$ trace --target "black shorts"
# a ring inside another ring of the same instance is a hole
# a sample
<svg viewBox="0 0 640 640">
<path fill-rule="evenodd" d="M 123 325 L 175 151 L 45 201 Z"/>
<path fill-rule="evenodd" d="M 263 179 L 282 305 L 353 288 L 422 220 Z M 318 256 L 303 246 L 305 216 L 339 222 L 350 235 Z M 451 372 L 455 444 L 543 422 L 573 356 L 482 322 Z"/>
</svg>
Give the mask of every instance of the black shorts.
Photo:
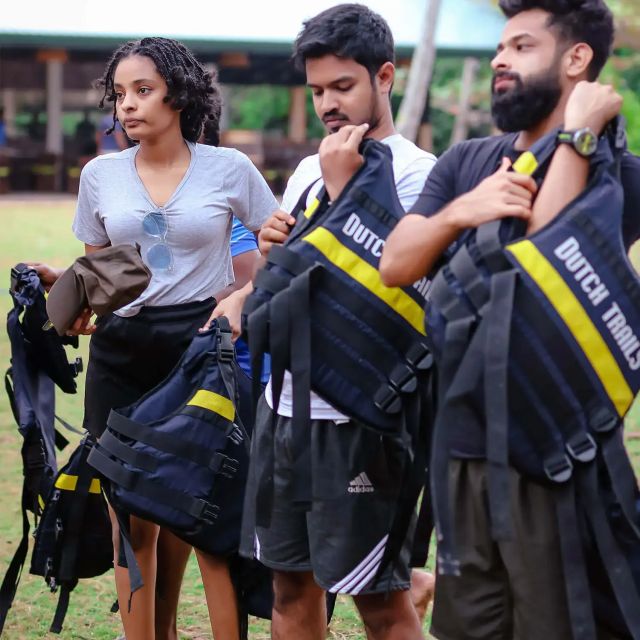
<svg viewBox="0 0 640 640">
<path fill-rule="evenodd" d="M 215 299 L 170 306 L 145 307 L 134 317 L 121 317 L 111 313 L 97 319 L 97 328 L 90 341 L 85 390 L 85 410 L 83 427 L 98 438 L 106 427 L 106 421 L 111 409 L 125 407 L 133 403 L 164 380 L 176 365 L 200 327 L 204 325 L 215 305 Z"/>
<path fill-rule="evenodd" d="M 510 511 L 514 527 L 512 540 L 493 542 L 488 511 L 486 462 L 478 460 L 454 460 L 450 462 L 450 487 L 461 573 L 459 577 L 439 575 L 437 579 L 431 633 L 440 640 L 460 640 L 467 637 L 482 640 L 572 640 L 572 635 L 563 572 L 557 520 L 554 500 L 548 488 L 527 480 L 514 470 L 510 469 Z M 614 636 L 599 628 L 598 640 L 614 640 Z"/>
<path fill-rule="evenodd" d="M 256 546 L 251 550 L 244 546 L 243 553 L 254 553 L 264 565 L 279 571 L 312 571 L 317 584 L 329 592 L 357 595 L 409 589 L 410 583 L 409 565 L 413 525 L 397 558 L 378 576 L 378 572 L 402 486 L 401 471 L 406 455 L 400 443 L 388 437 L 383 437 L 353 421 L 337 424 L 331 420 L 312 420 L 310 430 L 296 430 L 290 418 L 275 416 L 263 396 L 259 402 L 252 447 L 251 466 L 245 511 L 243 539 Z M 274 451 L 273 480 L 273 505 L 269 527 L 254 527 L 256 500 L 269 448 Z"/>
</svg>

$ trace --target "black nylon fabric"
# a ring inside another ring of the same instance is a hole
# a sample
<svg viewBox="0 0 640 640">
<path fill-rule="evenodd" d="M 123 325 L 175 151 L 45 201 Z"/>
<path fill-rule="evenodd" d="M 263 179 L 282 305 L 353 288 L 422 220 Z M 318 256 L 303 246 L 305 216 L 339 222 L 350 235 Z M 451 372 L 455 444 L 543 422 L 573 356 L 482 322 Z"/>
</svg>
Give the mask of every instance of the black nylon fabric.
<svg viewBox="0 0 640 640">
<path fill-rule="evenodd" d="M 61 633 L 69 597 L 79 580 L 99 576 L 111 569 L 113 565 L 112 531 L 105 498 L 102 492 L 95 492 L 97 474 L 87 463 L 87 458 L 94 441 L 88 434 L 72 454 L 69 461 L 55 478 L 63 481 L 67 475 L 74 480 L 72 489 L 65 483 L 58 488 L 54 485 L 46 500 L 44 510 L 36 532 L 29 573 L 42 576 L 51 591 L 60 591 L 60 605 L 51 628 L 52 632 Z M 94 491 L 89 491 L 94 483 Z"/>
<path fill-rule="evenodd" d="M 77 347 L 77 339 L 60 339 L 53 329 L 43 330 L 47 319 L 44 292 L 36 271 L 21 263 L 11 270 L 11 294 L 13 305 L 7 316 L 7 329 L 11 350 L 11 365 L 5 376 L 5 387 L 13 415 L 23 440 L 21 451 L 24 478 L 21 499 L 23 536 L 0 587 L 0 634 L 16 593 L 22 569 L 27 556 L 30 525 L 27 511 L 33 512 L 35 523 L 42 512 L 41 502 L 49 495 L 57 472 L 56 447 L 62 449 L 69 442 L 54 428 L 56 419 L 67 428 L 74 429 L 55 415 L 55 385 L 67 393 L 76 393 L 75 377 L 82 368 L 79 360 L 72 366 L 68 361 L 63 344 L 72 344 Z"/>
<path fill-rule="evenodd" d="M 300 417 L 310 410 L 300 405 L 307 386 L 341 412 L 383 433 L 398 433 L 403 401 L 416 391 L 418 379 L 423 379 L 430 364 L 426 342 L 421 325 L 421 313 L 429 283 L 426 279 L 415 286 L 386 292 L 403 300 L 394 307 L 374 293 L 378 264 L 384 241 L 404 212 L 397 196 L 389 147 L 368 139 L 361 148 L 365 162 L 334 203 L 330 203 L 323 189 L 320 193 L 318 206 L 312 214 L 304 215 L 307 191 L 296 206 L 297 222 L 286 243 L 270 252 L 264 272 L 256 277 L 255 288 L 244 308 L 244 324 L 250 347 L 272 355 L 272 385 L 278 391 L 285 370 L 295 371 L 294 412 Z M 301 338 L 300 309 L 303 304 L 309 306 L 303 320 L 308 325 L 308 337 Z M 292 345 L 289 349 L 275 348 L 273 341 Z M 407 353 L 415 347 L 420 356 L 410 360 Z M 310 350 L 310 359 L 299 357 L 300 349 Z M 362 371 L 352 376 L 353 363 L 359 364 Z M 387 358 L 377 357 L 381 350 L 391 352 Z M 263 327 L 270 322 L 270 337 Z M 345 358 L 332 357 L 337 353 L 345 353 Z M 290 318 L 288 323 L 282 322 L 283 314 Z M 396 363 L 405 365 L 395 372 Z M 383 322 L 375 322 L 375 316 L 381 317 Z"/>
<path fill-rule="evenodd" d="M 214 323 L 211 329 L 196 336 L 171 374 L 159 385 L 131 406 L 111 412 L 127 419 L 122 427 L 117 419 L 109 419 L 105 438 L 100 438 L 88 461 L 110 481 L 109 499 L 118 510 L 149 520 L 168 528 L 195 547 L 217 555 L 226 555 L 237 551 L 248 456 L 249 438 L 237 414 L 230 420 L 217 413 L 189 403 L 201 391 L 217 394 L 238 407 L 237 369 L 227 321 L 223 318 Z M 109 444 L 114 438 L 132 451 L 128 461 L 118 456 L 119 448 Z M 129 421 L 137 430 L 124 428 Z M 139 467 L 134 464 L 137 459 L 143 461 Z M 155 465 L 147 464 L 151 458 Z"/>
<path fill-rule="evenodd" d="M 443 458 L 451 456 L 444 430 L 469 420 L 486 431 L 489 469 L 489 500 L 494 540 L 505 539 L 510 533 L 504 498 L 506 461 L 531 480 L 545 484 L 557 499 L 564 570 L 574 638 L 595 638 L 594 620 L 625 638 L 640 638 L 640 568 L 637 557 L 640 540 L 637 484 L 624 447 L 618 441 L 621 422 L 640 386 L 638 375 L 640 346 L 633 333 L 640 327 L 640 282 L 626 258 L 621 236 L 623 197 L 619 173 L 625 133 L 617 120 L 600 139 L 598 150 L 592 160 L 589 184 L 583 193 L 543 229 L 523 240 L 523 227 L 517 222 L 490 223 L 479 228 L 435 278 L 427 311 L 427 331 L 439 370 L 440 402 L 434 445 L 436 474 L 434 499 L 440 544 L 441 572 L 456 573 L 455 528 L 450 520 Z M 576 336 L 590 323 L 601 336 L 625 382 L 611 383 L 612 377 L 598 376 L 598 356 L 587 356 Z M 554 133 L 540 140 L 532 150 L 544 169 L 556 145 Z M 464 348 L 453 348 L 450 329 L 461 322 L 470 329 Z M 516 284 L 513 299 L 505 308 L 505 277 Z M 569 325 L 584 312 L 591 318 L 570 329 Z M 588 586 L 593 604 L 577 601 Z M 478 339 L 484 332 L 490 337 L 484 348 L 478 348 Z M 502 327 L 503 342 L 497 334 L 502 323 L 510 326 L 511 336 Z M 551 265 L 552 271 L 540 271 L 540 265 Z M 564 315 L 549 301 L 551 294 Z M 553 272 L 565 285 L 560 289 Z"/>
</svg>

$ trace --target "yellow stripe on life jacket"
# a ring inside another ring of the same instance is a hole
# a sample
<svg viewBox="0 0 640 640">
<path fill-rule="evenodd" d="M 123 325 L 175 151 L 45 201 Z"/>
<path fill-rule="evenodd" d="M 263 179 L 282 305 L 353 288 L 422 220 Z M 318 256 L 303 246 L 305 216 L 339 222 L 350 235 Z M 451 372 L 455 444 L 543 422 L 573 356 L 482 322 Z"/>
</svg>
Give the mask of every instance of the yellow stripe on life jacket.
<svg viewBox="0 0 640 640">
<path fill-rule="evenodd" d="M 41 495 L 39 494 L 38 493 L 37 500 L 38 498 L 38 503 L 41 509 L 44 510 L 45 506 L 45 503 Z"/>
<path fill-rule="evenodd" d="M 61 473 L 56 480 L 55 487 L 59 489 L 71 491 L 75 491 L 78 480 L 78 476 Z M 97 478 L 93 478 L 90 484 L 89 493 L 99 494 L 101 490 L 100 480 Z"/>
<path fill-rule="evenodd" d="M 399 287 L 388 287 L 382 283 L 378 270 L 372 266 L 343 244 L 329 231 L 322 227 L 318 227 L 302 239 L 311 244 L 331 262 L 367 289 L 401 316 L 421 334 L 425 336 L 424 321 L 424 311 L 421 306 Z"/>
<path fill-rule="evenodd" d="M 513 170 L 518 173 L 532 176 L 538 167 L 538 161 L 532 152 L 526 151 L 519 156 L 512 166 Z"/>
<path fill-rule="evenodd" d="M 319 205 L 320 205 L 320 201 L 318 198 L 314 198 L 310 205 L 305 210 L 303 215 L 308 219 L 310 219 L 316 211 Z"/>
<path fill-rule="evenodd" d="M 553 266 L 531 241 L 525 240 L 506 247 L 516 258 L 546 296 L 563 320 L 585 354 L 620 416 L 624 416 L 634 400 L 634 396 L 616 360 L 604 339 L 573 292 Z"/>
<path fill-rule="evenodd" d="M 230 421 L 233 421 L 235 417 L 235 409 L 232 401 L 225 397 L 209 390 L 199 389 L 187 404 L 187 406 L 194 406 L 206 409 L 220 415 Z"/>
</svg>

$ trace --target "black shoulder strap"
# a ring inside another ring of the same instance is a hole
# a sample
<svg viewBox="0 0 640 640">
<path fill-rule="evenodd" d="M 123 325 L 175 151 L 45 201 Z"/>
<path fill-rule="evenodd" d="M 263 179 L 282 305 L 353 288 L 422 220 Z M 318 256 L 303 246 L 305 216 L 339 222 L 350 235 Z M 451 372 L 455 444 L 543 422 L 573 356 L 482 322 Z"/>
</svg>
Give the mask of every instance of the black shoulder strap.
<svg viewBox="0 0 640 640">
<path fill-rule="evenodd" d="M 7 571 L 0 587 L 0 635 L 1 635 L 6 619 L 8 612 L 12 605 L 18 586 L 28 550 L 29 542 L 29 531 L 30 527 L 26 507 L 26 499 L 23 486 L 22 509 L 22 520 L 23 528 L 21 540 Z"/>
<path fill-rule="evenodd" d="M 62 630 L 63 623 L 67 613 L 71 592 L 75 587 L 77 583 L 77 579 L 71 583 L 64 583 L 61 587 L 57 606 L 53 621 L 50 627 L 50 633 L 60 633 Z"/>
<path fill-rule="evenodd" d="M 9 402 L 16 424 L 20 425 L 20 421 L 18 411 L 14 390 L 13 375 L 13 368 L 11 367 L 5 372 L 5 387 L 9 401 Z"/>
<path fill-rule="evenodd" d="M 307 208 L 306 203 L 309 194 L 314 186 L 318 181 L 318 179 L 305 189 L 298 201 L 294 210 L 296 219 L 296 224 L 289 237 L 287 243 L 300 236 L 308 230 L 311 226 L 317 222 L 322 211 L 326 210 L 329 204 L 329 198 L 325 187 L 322 186 L 316 197 L 319 203 L 317 208 L 312 215 L 306 216 Z"/>
</svg>

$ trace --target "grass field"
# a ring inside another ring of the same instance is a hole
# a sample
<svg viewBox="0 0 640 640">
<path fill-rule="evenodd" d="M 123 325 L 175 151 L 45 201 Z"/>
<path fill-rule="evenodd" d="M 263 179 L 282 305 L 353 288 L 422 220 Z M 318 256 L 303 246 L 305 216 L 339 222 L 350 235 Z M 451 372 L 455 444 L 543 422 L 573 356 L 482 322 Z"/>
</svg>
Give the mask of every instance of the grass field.
<svg viewBox="0 0 640 640">
<path fill-rule="evenodd" d="M 42 578 L 29 575 L 26 566 L 14 605 L 9 614 L 3 637 L 9 640 L 31 640 L 46 638 L 113 640 L 122 633 L 118 616 L 110 613 L 109 608 L 116 596 L 111 573 L 96 579 L 82 581 L 73 594 L 62 636 L 47 634 L 58 597 L 48 592 Z M 83 250 L 70 231 L 74 204 L 73 200 L 23 201 L 0 198 L 0 315 L 5 318 L 11 304 L 8 292 L 9 270 L 16 262 L 40 261 L 63 267 L 70 264 Z M 19 508 L 21 485 L 20 439 L 4 393 L 0 393 L 0 579 L 20 539 L 21 524 Z M 193 640 L 211 638 L 203 590 L 196 563 L 192 558 L 184 581 L 179 620 L 180 638 Z M 331 638 L 365 639 L 358 617 L 348 598 L 340 598 L 331 628 Z M 78 395 L 69 396 L 59 393 L 58 412 L 74 425 L 80 425 L 83 385 L 81 378 Z M 640 461 L 640 439 L 633 437 L 640 432 L 640 408 L 636 407 L 628 420 L 629 446 L 636 461 Z M 269 638 L 267 622 L 254 620 L 249 637 L 256 640 Z M 6 334 L 3 329 L 0 333 L 0 372 L 9 364 L 9 350 Z M 87 343 L 85 338 L 80 347 L 80 354 L 86 358 Z M 62 453 L 60 463 L 67 458 Z"/>
<path fill-rule="evenodd" d="M 59 636 L 47 632 L 57 604 L 57 594 L 50 593 L 41 577 L 28 575 L 28 565 L 24 571 L 15 602 L 9 614 L 3 635 L 8 640 L 32 640 L 45 638 L 113 640 L 122 633 L 118 615 L 110 614 L 109 609 L 115 598 L 115 589 L 111 572 L 99 578 L 82 581 L 73 593 L 63 633 Z M 8 292 L 10 268 L 18 262 L 40 261 L 63 267 L 70 264 L 84 249 L 71 233 L 74 200 L 53 200 L 19 201 L 12 198 L 3 200 L 0 196 L 0 314 L 4 319 L 12 304 Z M 0 394 L 0 581 L 21 536 L 21 523 L 19 506 L 22 477 L 20 450 L 21 442 L 3 390 Z M 192 556 L 184 581 L 180 608 L 179 627 L 181 639 L 202 640 L 212 638 L 203 590 L 196 561 Z M 358 640 L 365 638 L 360 621 L 348 598 L 340 598 L 331 628 L 331 637 Z M 81 425 L 83 380 L 80 376 L 78 395 L 68 396 L 58 392 L 58 413 L 74 425 Z M 249 638 L 257 640 L 269 638 L 268 622 L 253 619 Z M 0 374 L 9 365 L 9 347 L 6 333 L 3 328 L 0 332 Z M 86 362 L 87 338 L 81 338 L 80 353 Z M 70 447 L 60 455 L 60 466 L 74 447 Z"/>
</svg>

